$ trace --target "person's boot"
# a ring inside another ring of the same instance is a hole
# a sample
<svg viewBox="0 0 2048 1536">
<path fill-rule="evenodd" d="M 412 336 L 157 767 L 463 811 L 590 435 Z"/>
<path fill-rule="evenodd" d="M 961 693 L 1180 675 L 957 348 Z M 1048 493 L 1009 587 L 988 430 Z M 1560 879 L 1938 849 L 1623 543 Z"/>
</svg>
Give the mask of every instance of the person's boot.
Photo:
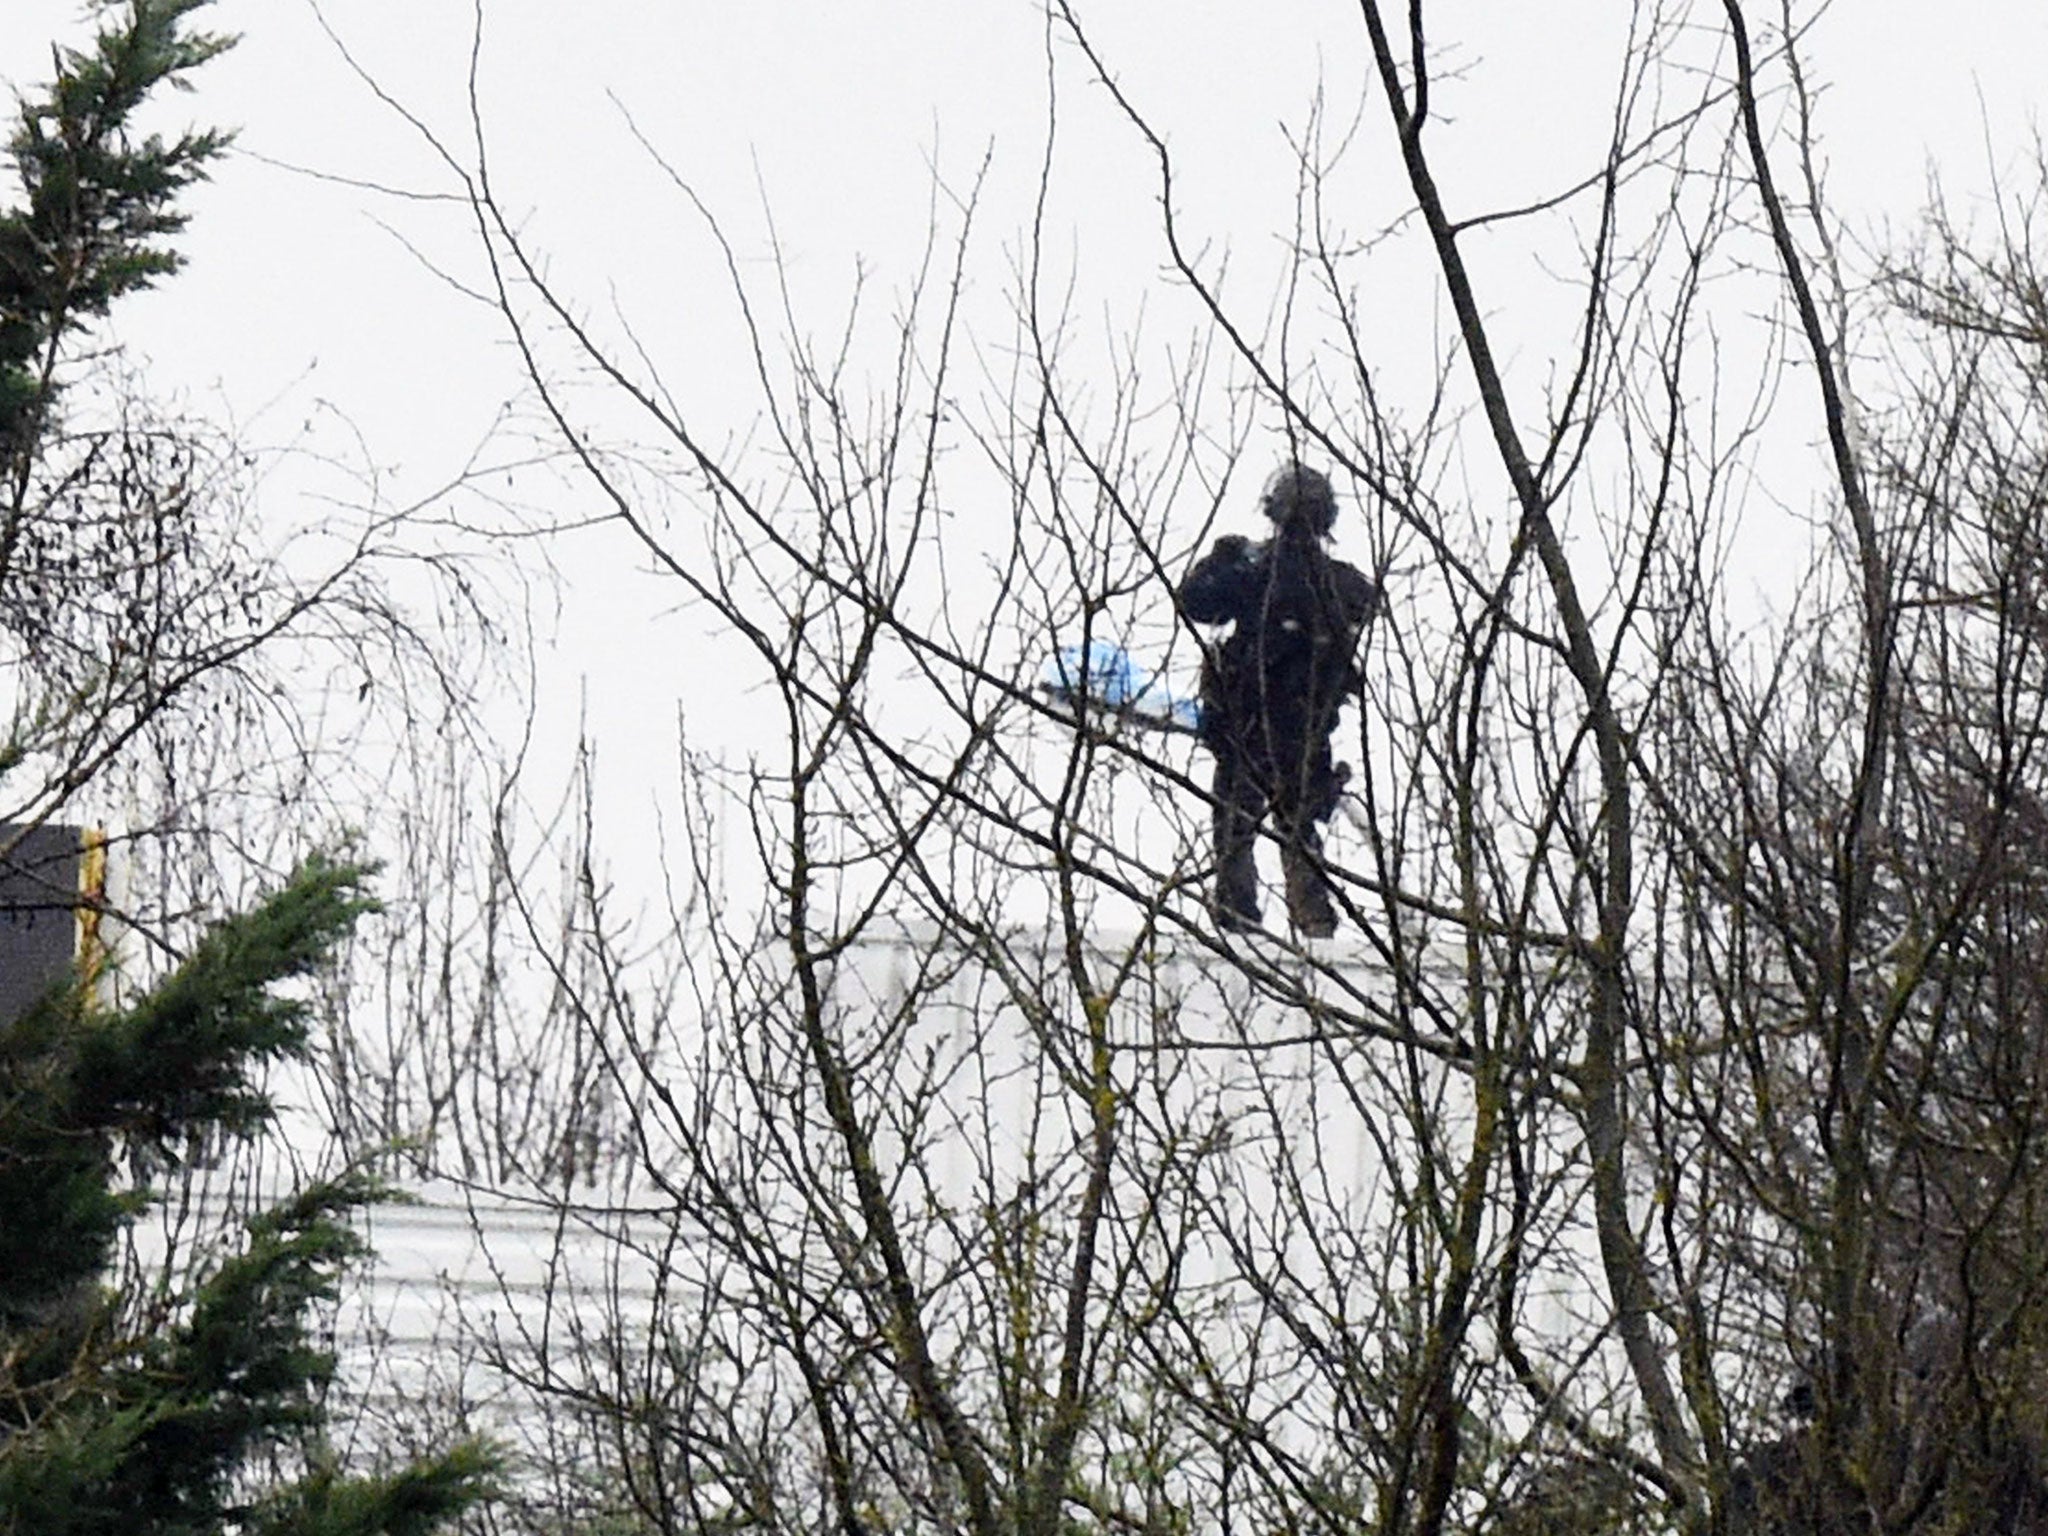
<svg viewBox="0 0 2048 1536">
<path fill-rule="evenodd" d="M 1304 937 L 1323 939 L 1335 935 L 1338 921 L 1328 884 L 1313 855 L 1303 850 L 1285 849 L 1283 853 L 1286 898 L 1290 921 L 1297 932 Z"/>
<path fill-rule="evenodd" d="M 1262 917 L 1257 895 L 1256 869 L 1251 848 L 1247 847 L 1225 856 L 1218 869 L 1211 900 L 1211 912 L 1217 927 L 1222 931 L 1246 933 L 1262 931 Z"/>
</svg>

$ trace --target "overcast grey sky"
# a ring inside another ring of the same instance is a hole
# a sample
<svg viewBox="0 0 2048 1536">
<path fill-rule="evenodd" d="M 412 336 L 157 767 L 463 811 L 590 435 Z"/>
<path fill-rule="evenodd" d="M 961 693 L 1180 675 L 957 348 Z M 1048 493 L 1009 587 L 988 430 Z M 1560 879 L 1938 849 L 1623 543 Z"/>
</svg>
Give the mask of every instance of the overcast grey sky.
<svg viewBox="0 0 2048 1536">
<path fill-rule="evenodd" d="M 739 234 L 743 256 L 760 257 L 764 198 L 801 280 L 829 316 L 863 256 L 883 286 L 899 284 L 924 235 L 932 169 L 964 188 L 986 148 L 996 155 L 984 223 L 1000 240 L 1026 221 L 1048 113 L 1044 23 L 1023 0 L 710 3 L 618 0 L 568 7 L 542 0 L 485 0 L 481 98 L 498 175 L 566 283 L 596 304 L 612 289 L 647 318 L 701 243 L 625 128 L 627 113 Z M 422 193 L 449 187 L 408 129 L 355 78 L 305 0 L 219 0 L 201 18 L 244 39 L 172 110 L 239 127 L 243 151 L 195 201 L 188 273 L 121 317 L 122 332 L 181 384 L 222 387 L 243 413 L 287 390 L 311 390 L 344 406 L 391 461 L 425 466 L 480 431 L 504 386 L 489 319 L 452 300 L 397 235 L 469 273 L 460 217 L 295 173 L 285 165 Z M 2033 0 L 1988 0 L 1936 8 L 1904 0 L 1837 3 L 1811 34 L 1832 192 L 1855 228 L 1912 218 L 1930 165 L 1966 193 L 2029 134 L 2048 48 L 2048 8 Z M 1260 4 L 1150 0 L 1099 8 L 1099 43 L 1135 96 L 1169 128 L 1187 171 L 1187 203 L 1204 232 L 1253 251 L 1287 227 L 1294 181 L 1281 125 L 1299 125 L 1318 85 L 1338 118 L 1353 112 L 1365 71 L 1357 8 L 1334 0 Z M 1443 96 L 1474 153 L 1447 177 L 1447 194 L 1464 209 L 1520 193 L 1603 126 L 1615 5 L 1584 0 L 1540 6 L 1497 3 L 1448 10 L 1439 31 L 1466 80 Z M 371 75 L 460 147 L 472 7 L 454 0 L 328 0 L 325 19 Z M 1066 190 L 1084 263 L 1103 275 L 1157 268 L 1147 163 L 1070 67 L 1061 81 Z M 81 35 L 79 0 L 8 0 L 0 76 L 17 85 L 45 74 L 49 39 Z M 698 353 L 724 317 L 694 305 L 674 334 Z M 1366 154 L 1385 161 L 1382 125 L 1368 116 Z"/>
<path fill-rule="evenodd" d="M 617 306 L 713 437 L 743 436 L 751 408 L 729 385 L 746 358 L 704 231 L 633 135 L 643 134 L 724 221 L 747 273 L 767 271 L 771 213 L 801 326 L 833 329 L 862 268 L 884 300 L 907 284 L 928 232 L 935 181 L 963 193 L 989 160 L 973 284 L 997 313 L 1032 210 L 1051 112 L 1061 124 L 1050 241 L 1080 272 L 1083 308 L 1115 327 L 1144 307 L 1167 312 L 1151 163 L 1065 43 L 1049 49 L 1043 14 L 1022 0 L 760 0 L 749 5 L 682 0 L 484 0 L 478 98 L 499 191 L 564 288 L 598 313 Z M 219 0 L 201 18 L 244 39 L 167 112 L 240 129 L 238 152 L 194 200 L 188 271 L 117 317 L 159 387 L 181 389 L 273 444 L 316 417 L 316 437 L 348 421 L 395 502 L 423 495 L 468 465 L 519 382 L 499 322 L 443 280 L 476 281 L 479 254 L 451 182 L 417 132 L 365 85 L 365 74 L 466 156 L 472 5 L 432 0 Z M 1332 143 L 1363 110 L 1361 141 L 1332 182 L 1346 226 L 1364 235 L 1402 202 L 1378 99 L 1365 93 L 1365 46 L 1356 7 L 1334 0 L 1124 0 L 1086 13 L 1119 80 L 1167 132 L 1183 165 L 1182 208 L 1203 242 L 1234 252 L 1233 291 L 1257 314 L 1268 304 L 1297 189 L 1290 142 L 1320 92 Z M 1852 235 L 1911 225 L 1933 169 L 1966 201 L 2026 150 L 2048 53 L 2048 6 L 2029 0 L 1927 6 L 1923 0 L 1840 0 L 1809 35 L 1830 190 Z M 1447 198 L 1465 213 L 1546 193 L 1598 151 L 1624 6 L 1580 0 L 1541 5 L 1494 0 L 1443 8 L 1439 145 Z M 595 724 L 668 735 L 633 670 L 647 654 L 636 618 L 665 610 L 615 546 L 559 551 L 567 583 L 554 692 L 566 698 L 590 675 Z M 43 78 L 51 38 L 84 36 L 78 0 L 8 0 L 0 76 L 19 87 Z M 1434 289 L 1421 271 L 1379 295 L 1390 353 L 1408 323 L 1425 372 Z M 1699 6 L 1702 29 L 1718 26 L 1719 6 Z M 1506 262 L 1505 284 L 1536 280 Z"/>
</svg>

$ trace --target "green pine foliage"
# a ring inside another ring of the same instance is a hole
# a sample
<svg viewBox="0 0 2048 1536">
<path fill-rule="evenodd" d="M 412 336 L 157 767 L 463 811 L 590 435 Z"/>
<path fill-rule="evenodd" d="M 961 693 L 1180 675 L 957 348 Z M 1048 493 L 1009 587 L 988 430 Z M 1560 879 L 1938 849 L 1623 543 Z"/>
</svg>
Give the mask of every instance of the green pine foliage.
<svg viewBox="0 0 2048 1536">
<path fill-rule="evenodd" d="M 216 923 L 173 973 L 132 1005 L 108 1009 L 85 981 L 55 990 L 19 1019 L 0 1021 L 0 1536 L 422 1535 L 444 1529 L 490 1494 L 494 1456 L 475 1442 L 372 1476 L 347 1470 L 327 1439 L 326 1394 L 337 1365 L 318 1328 L 349 1269 L 366 1255 L 354 1219 L 387 1191 L 360 1170 L 306 1187 L 220 1244 L 182 1277 L 123 1291 L 112 1263 L 127 1228 L 155 1199 L 155 1184 L 196 1149 L 264 1136 L 274 1115 L 263 1085 L 268 1069 L 308 1050 L 305 983 L 372 906 L 362 865 L 314 858 L 261 905 Z M 27 489 L 57 433 L 53 408 L 72 344 L 114 300 L 177 270 L 178 199 L 227 143 L 227 134 L 201 129 L 166 140 L 135 128 L 135 113 L 160 87 L 186 88 L 188 73 L 230 44 L 185 26 L 206 0 L 130 0 L 96 6 L 103 28 L 92 48 L 56 50 L 56 80 L 22 105 L 7 151 L 19 184 L 15 206 L 0 209 L 0 587 L 28 580 L 13 560 L 37 511 Z M 0 751 L 0 777 L 16 769 L 19 756 Z"/>
<path fill-rule="evenodd" d="M 488 1451 L 471 1442 L 429 1462 L 419 1463 L 386 1477 L 343 1477 L 330 1461 L 317 1465 L 309 1475 L 273 1497 L 255 1512 L 250 1528 L 254 1536 L 431 1536 L 476 1502 L 476 1488 L 489 1482 L 496 1467 Z"/>
<path fill-rule="evenodd" d="M 366 1253 L 351 1218 L 387 1191 L 361 1171 L 313 1185 L 248 1223 L 240 1246 L 218 1257 L 183 1294 L 153 1315 L 103 1282 L 120 1227 L 148 1202 L 149 1184 L 124 1189 L 123 1169 L 162 1170 L 195 1140 L 260 1133 L 271 1107 L 253 1078 L 263 1063 L 304 1049 L 303 1004 L 285 988 L 315 966 L 368 907 L 362 867 L 315 860 L 254 912 L 220 923 L 175 973 L 133 1008 L 105 1014 L 79 986 L 58 992 L 0 1038 L 0 1532 L 87 1533 L 420 1532 L 436 1531 L 490 1491 L 494 1466 L 487 1450 L 472 1443 L 382 1477 L 348 1477 L 323 1442 L 324 1396 L 336 1366 L 313 1327 L 348 1267 Z M 252 1491 L 258 1469 L 297 1462 L 301 1475 Z"/>
<path fill-rule="evenodd" d="M 360 890 L 360 870 L 316 860 L 264 907 L 218 924 L 169 978 L 133 1008 L 113 1017 L 95 1017 L 83 992 L 55 993 L 0 1035 L 0 1277 L 0 1328 L 36 1317 L 106 1265 L 117 1235 L 136 1210 L 137 1197 L 116 1188 L 114 1153 L 148 1154 L 159 1166 L 197 1134 L 252 1135 L 268 1121 L 269 1106 L 255 1077 L 263 1067 L 304 1048 L 303 1004 L 273 988 L 307 972 L 371 906 Z"/>
<path fill-rule="evenodd" d="M 132 0 L 89 50 L 57 49 L 57 74 L 45 97 L 23 101 L 7 151 L 21 186 L 22 204 L 0 215 L 0 445 L 13 460 L 30 451 L 47 424 L 60 345 L 78 328 L 106 312 L 113 300 L 175 271 L 180 259 L 166 241 L 187 222 L 174 201 L 224 148 L 230 136 L 217 130 L 190 131 L 170 140 L 131 132 L 134 113 L 158 87 L 186 88 L 188 73 L 230 46 L 232 38 L 186 31 L 185 18 L 209 0 Z"/>
</svg>

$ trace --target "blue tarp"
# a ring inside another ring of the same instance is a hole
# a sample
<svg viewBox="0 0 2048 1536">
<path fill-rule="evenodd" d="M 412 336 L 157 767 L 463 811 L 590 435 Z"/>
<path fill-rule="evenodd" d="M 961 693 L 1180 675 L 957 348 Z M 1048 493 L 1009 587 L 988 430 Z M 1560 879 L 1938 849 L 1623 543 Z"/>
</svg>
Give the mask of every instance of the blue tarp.
<svg viewBox="0 0 2048 1536">
<path fill-rule="evenodd" d="M 1042 687 L 1049 696 L 1071 706 L 1095 708 L 1131 718 L 1138 723 L 1166 729 L 1193 731 L 1200 725 L 1199 701 L 1175 695 L 1165 682 L 1134 661 L 1122 647 L 1101 640 L 1060 648 L 1046 664 Z"/>
</svg>

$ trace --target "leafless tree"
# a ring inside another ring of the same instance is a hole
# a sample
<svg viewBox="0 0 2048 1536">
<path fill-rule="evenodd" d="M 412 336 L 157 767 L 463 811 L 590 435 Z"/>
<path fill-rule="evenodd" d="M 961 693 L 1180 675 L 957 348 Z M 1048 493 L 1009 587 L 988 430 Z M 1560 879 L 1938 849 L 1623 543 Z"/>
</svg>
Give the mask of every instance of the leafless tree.
<svg viewBox="0 0 2048 1536">
<path fill-rule="evenodd" d="M 1988 250 L 1937 218 L 1920 253 L 1859 271 L 1824 202 L 1801 18 L 1793 9 L 1638 5 L 1617 33 L 1603 149 L 1507 207 L 1470 206 L 1439 148 L 1469 83 L 1429 7 L 1365 4 L 1360 31 L 1399 209 L 1361 232 L 1318 133 L 1302 134 L 1299 215 L 1278 301 L 1250 319 L 1182 204 L 1172 141 L 1072 4 L 1052 7 L 1048 47 L 1154 159 L 1160 238 L 1187 330 L 1167 346 L 1134 329 L 1107 358 L 1077 340 L 1042 225 L 1027 231 L 1002 329 L 969 314 L 964 274 L 984 243 L 974 185 L 938 198 L 927 257 L 885 318 L 854 302 L 836 343 L 814 343 L 788 286 L 759 285 L 708 214 L 758 366 L 740 416 L 703 420 L 664 385 L 663 361 L 579 310 L 503 206 L 482 143 L 446 162 L 469 196 L 489 284 L 540 404 L 615 531 L 717 633 L 703 653 L 752 680 L 748 721 L 681 716 L 660 919 L 621 906 L 588 804 L 564 824 L 566 894 L 551 904 L 505 849 L 479 931 L 546 958 L 544 987 L 484 986 L 491 1012 L 439 1068 L 451 1095 L 517 1092 L 520 1114 L 460 1116 L 427 1159 L 480 1192 L 514 1190 L 610 1256 L 593 1287 L 559 1264 L 474 1338 L 503 1380 L 548 1411 L 533 1512 L 653 1530 L 1348 1530 L 2032 1531 L 2042 1528 L 2039 894 L 2043 258 L 2023 200 Z M 1329 851 L 1346 926 L 1332 945 L 1217 935 L 1205 919 L 1207 792 L 1187 744 L 1049 700 L 1040 669 L 1056 646 L 1107 638 L 1184 669 L 1200 640 L 1171 610 L 1174 581 L 1279 457 L 1326 464 L 1360 513 L 1350 535 L 1390 589 L 1346 742 L 1357 789 Z M 1424 263 L 1455 324 L 1427 368 L 1380 353 L 1359 295 Z M 1768 476 L 1807 484 L 1811 564 L 1756 605 L 1728 574 L 1773 514 L 1751 487 Z M 1505 247 L 1564 285 L 1527 323 L 1485 275 Z"/>
</svg>

